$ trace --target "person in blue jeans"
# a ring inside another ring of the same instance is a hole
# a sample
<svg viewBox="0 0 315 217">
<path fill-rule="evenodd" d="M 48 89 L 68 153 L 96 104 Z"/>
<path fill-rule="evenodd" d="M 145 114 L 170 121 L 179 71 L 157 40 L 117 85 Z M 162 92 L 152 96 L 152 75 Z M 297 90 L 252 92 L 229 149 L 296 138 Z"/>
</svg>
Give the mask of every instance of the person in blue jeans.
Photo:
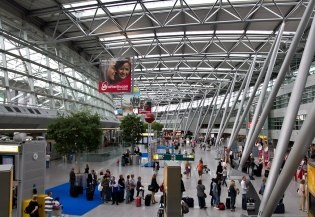
<svg viewBox="0 0 315 217">
<path fill-rule="evenodd" d="M 228 196 L 229 196 L 231 200 L 230 203 L 231 201 L 230 208 L 231 206 L 231 211 L 233 212 L 235 211 L 235 207 L 236 197 L 239 191 L 239 189 L 235 188 L 235 181 L 233 180 L 231 180 L 228 192 Z"/>
<path fill-rule="evenodd" d="M 245 210 L 247 209 L 246 205 L 247 201 L 248 185 L 247 181 L 245 176 L 244 175 L 241 182 L 242 198 L 242 209 Z"/>
<path fill-rule="evenodd" d="M 220 203 L 219 195 L 218 180 L 216 177 L 214 180 L 213 178 L 212 189 L 212 196 L 214 200 L 213 202 L 213 206 L 218 209 L 219 201 Z"/>
</svg>

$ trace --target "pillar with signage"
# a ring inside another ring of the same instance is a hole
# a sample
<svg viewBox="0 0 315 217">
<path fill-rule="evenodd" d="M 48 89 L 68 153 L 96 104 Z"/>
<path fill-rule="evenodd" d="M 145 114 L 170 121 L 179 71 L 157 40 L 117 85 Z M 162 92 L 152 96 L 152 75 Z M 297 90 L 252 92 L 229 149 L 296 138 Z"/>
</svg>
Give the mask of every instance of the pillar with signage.
<svg viewBox="0 0 315 217">
<path fill-rule="evenodd" d="M 1 216 L 5 216 L 10 217 L 12 216 L 12 201 L 13 179 L 13 166 L 12 164 L 8 164 L 6 165 L 0 165 L 0 193 L 1 191 L 0 204 Z"/>
<path fill-rule="evenodd" d="M 170 161 L 165 163 L 164 170 L 164 216 L 167 217 L 181 217 L 181 168 L 179 164 L 173 161 Z"/>
</svg>

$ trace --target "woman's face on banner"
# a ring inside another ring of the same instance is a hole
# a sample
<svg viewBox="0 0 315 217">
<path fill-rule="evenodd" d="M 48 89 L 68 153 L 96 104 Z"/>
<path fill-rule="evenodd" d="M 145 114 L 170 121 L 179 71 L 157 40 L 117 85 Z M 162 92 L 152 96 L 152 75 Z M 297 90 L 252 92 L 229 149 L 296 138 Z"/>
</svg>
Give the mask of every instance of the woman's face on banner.
<svg viewBox="0 0 315 217">
<path fill-rule="evenodd" d="M 107 70 L 107 77 L 109 82 L 113 82 L 115 79 L 116 70 L 115 69 L 115 62 L 110 62 L 109 66 Z"/>
<path fill-rule="evenodd" d="M 120 79 L 124 79 L 127 78 L 130 73 L 130 64 L 127 62 L 123 64 L 118 70 L 118 72 Z"/>
</svg>

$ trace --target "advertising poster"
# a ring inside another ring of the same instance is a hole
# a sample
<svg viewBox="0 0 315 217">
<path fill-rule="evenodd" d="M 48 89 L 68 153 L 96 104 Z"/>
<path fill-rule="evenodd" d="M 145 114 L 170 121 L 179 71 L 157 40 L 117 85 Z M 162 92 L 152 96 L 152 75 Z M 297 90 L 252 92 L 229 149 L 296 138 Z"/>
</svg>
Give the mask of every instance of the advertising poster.
<svg viewBox="0 0 315 217">
<path fill-rule="evenodd" d="M 116 59 L 118 58 L 114 58 L 105 61 L 101 61 L 100 66 L 100 78 L 99 82 L 98 87 L 99 92 L 118 93 L 131 92 L 132 88 L 132 75 L 131 77 L 132 62 L 130 58 L 124 58 Z"/>
<path fill-rule="evenodd" d="M 152 109 L 152 105 L 151 101 L 146 101 L 142 100 L 141 102 L 140 100 L 140 104 L 138 108 L 138 114 L 147 114 L 153 112 L 151 111 Z"/>
<path fill-rule="evenodd" d="M 138 108 L 140 104 L 140 91 L 139 87 L 135 86 L 133 88 L 133 92 L 129 94 L 124 94 L 123 97 L 122 102 L 122 106 L 129 107 Z"/>
</svg>

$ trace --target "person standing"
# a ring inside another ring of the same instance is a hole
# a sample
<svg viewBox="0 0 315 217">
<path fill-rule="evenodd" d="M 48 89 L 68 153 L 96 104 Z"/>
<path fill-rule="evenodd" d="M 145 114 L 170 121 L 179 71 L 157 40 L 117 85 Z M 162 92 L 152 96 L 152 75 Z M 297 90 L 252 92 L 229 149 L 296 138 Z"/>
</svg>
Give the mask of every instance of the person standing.
<svg viewBox="0 0 315 217">
<path fill-rule="evenodd" d="M 138 197 L 141 191 L 142 197 L 144 200 L 144 188 L 143 190 L 144 187 L 141 182 L 141 178 L 139 175 L 138 180 L 136 185 L 137 197 Z"/>
<path fill-rule="evenodd" d="M 205 191 L 205 187 L 202 183 L 202 180 L 200 179 L 199 178 L 198 183 L 196 188 L 197 190 L 197 194 L 199 206 L 201 209 L 206 208 L 208 208 L 204 205 L 206 205 L 205 200 L 205 195 L 206 197 Z"/>
<path fill-rule="evenodd" d="M 110 189 L 111 187 L 112 199 L 112 204 L 113 206 L 116 202 L 116 205 L 118 205 L 118 192 L 119 194 L 118 187 L 118 182 L 116 181 L 114 176 L 112 176 L 112 178 L 109 184 Z"/>
<path fill-rule="evenodd" d="M 241 183 L 242 197 L 242 209 L 245 210 L 246 210 L 247 196 L 248 191 L 248 187 L 247 180 L 245 176 L 243 176 L 242 179 Z"/>
<path fill-rule="evenodd" d="M 219 198 L 219 194 L 218 179 L 216 178 L 214 178 L 212 184 L 212 192 L 213 202 L 213 206 L 216 208 L 218 208 L 218 205 L 220 201 Z"/>
<path fill-rule="evenodd" d="M 130 199 L 130 175 L 127 175 L 126 180 L 125 186 L 126 190 L 126 202 L 125 200 L 126 204 L 129 203 Z"/>
<path fill-rule="evenodd" d="M 238 193 L 239 190 L 235 188 L 235 181 L 233 180 L 231 180 L 228 192 L 228 195 L 231 199 L 230 203 L 231 201 L 230 207 L 231 205 L 231 211 L 233 212 L 235 211 L 235 207 L 236 197 Z"/>
<path fill-rule="evenodd" d="M 151 181 L 151 190 L 152 194 L 151 199 L 151 203 L 154 204 L 156 203 L 155 197 L 155 193 L 158 192 L 159 188 L 159 186 L 156 180 L 156 174 L 153 174 Z"/>
<path fill-rule="evenodd" d="M 134 174 L 131 174 L 130 179 L 130 201 L 132 202 L 134 199 L 134 193 L 136 185 L 136 182 L 134 178 Z"/>
<path fill-rule="evenodd" d="M 50 164 L 50 156 L 51 155 L 47 154 L 45 155 L 46 167 L 47 168 L 49 168 Z"/>
<path fill-rule="evenodd" d="M 225 166 L 223 167 L 222 176 L 222 186 L 226 185 L 225 186 L 227 187 L 226 178 L 227 180 L 227 167 Z"/>
<path fill-rule="evenodd" d="M 120 175 L 118 181 L 119 189 L 120 189 L 118 193 L 118 201 L 119 203 L 123 202 L 124 198 L 125 186 L 126 188 L 125 184 L 125 180 L 123 176 L 124 175 Z"/>
<path fill-rule="evenodd" d="M 74 187 L 75 186 L 76 176 L 74 170 L 74 168 L 72 168 L 70 172 L 69 179 L 70 184 L 70 188 Z"/>
<path fill-rule="evenodd" d="M 52 196 L 52 192 L 48 192 L 47 197 L 44 198 L 45 204 L 45 208 L 44 206 L 45 212 L 46 217 L 51 217 L 52 215 L 53 208 L 54 202 Z"/>
<path fill-rule="evenodd" d="M 303 211 L 307 211 L 305 209 L 305 204 L 306 196 L 305 191 L 306 193 L 305 188 L 306 188 L 305 181 L 305 180 L 302 179 L 300 182 L 300 184 L 298 190 L 298 194 L 300 197 L 300 207 L 299 209 Z"/>
</svg>

